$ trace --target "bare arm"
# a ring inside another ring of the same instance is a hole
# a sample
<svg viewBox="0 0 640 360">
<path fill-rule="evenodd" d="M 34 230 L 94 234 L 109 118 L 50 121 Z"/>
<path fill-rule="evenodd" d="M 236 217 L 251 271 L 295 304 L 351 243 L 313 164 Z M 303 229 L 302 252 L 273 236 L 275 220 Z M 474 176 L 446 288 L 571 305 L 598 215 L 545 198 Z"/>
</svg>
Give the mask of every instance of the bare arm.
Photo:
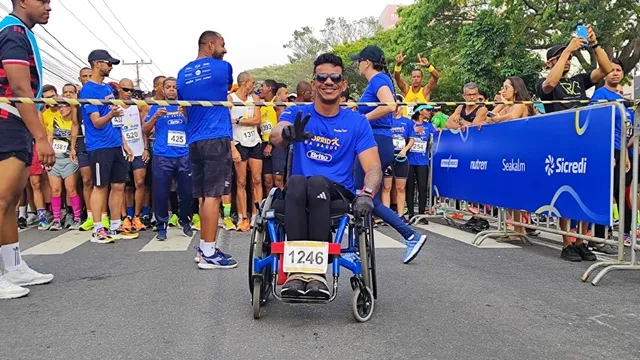
<svg viewBox="0 0 640 360">
<path fill-rule="evenodd" d="M 247 126 L 256 126 L 260 125 L 261 121 L 261 114 L 260 107 L 258 106 L 254 106 L 254 113 L 252 118 L 250 119 L 240 119 L 239 118 L 238 125 Z M 251 96 L 250 99 L 254 102 L 260 101 L 259 100 L 256 96 Z M 228 101 L 233 101 L 230 95 L 228 97 Z M 232 119 L 235 123 L 236 119 Z M 231 112 L 231 107 L 230 110 Z"/>
<path fill-rule="evenodd" d="M 450 129 L 455 129 L 459 128 L 459 123 L 458 123 L 460 116 L 462 108 L 462 104 L 456 108 L 456 109 L 452 115 L 448 118 L 445 124 L 445 128 Z"/>
<path fill-rule="evenodd" d="M 157 111 L 156 111 L 149 120 L 150 121 L 143 122 L 142 128 L 143 132 L 146 136 L 149 136 L 154 128 L 160 116 Z"/>
<path fill-rule="evenodd" d="M 488 110 L 486 106 L 484 106 L 480 108 L 476 114 L 476 116 L 471 124 L 476 125 L 482 124 L 485 123 L 486 117 Z M 465 121 L 465 123 L 467 123 L 468 124 L 469 123 Z"/>
<path fill-rule="evenodd" d="M 395 112 L 397 105 L 391 106 L 379 106 L 375 109 L 365 115 L 368 121 L 372 121 L 377 120 L 389 114 Z M 388 86 L 382 86 L 377 92 L 377 96 L 380 102 L 395 103 L 395 98 Z"/>
<path fill-rule="evenodd" d="M 492 118 L 491 120 L 494 122 L 499 122 L 513 120 L 521 118 L 525 116 L 526 106 L 527 105 L 521 104 L 516 104 L 512 107 L 511 111 L 503 115 L 499 115 Z"/>
<path fill-rule="evenodd" d="M 75 151 L 77 144 L 77 139 L 79 131 L 80 125 L 79 127 L 78 116 L 78 108 L 76 107 L 72 107 L 72 118 L 71 137 L 70 141 L 71 151 Z"/>
<path fill-rule="evenodd" d="M 89 115 L 91 121 L 96 128 L 100 129 L 107 125 L 114 117 L 114 111 L 110 111 L 109 113 L 102 117 L 100 117 L 99 112 L 94 112 L 90 114 Z"/>
<path fill-rule="evenodd" d="M 430 96 L 435 90 L 437 86 L 438 81 L 440 77 L 439 72 L 434 67 L 434 69 L 431 73 L 431 78 L 428 84 L 423 88 L 423 92 L 424 98 L 428 101 L 430 100 Z"/>
<path fill-rule="evenodd" d="M 591 81 L 595 84 L 599 83 L 602 80 L 612 71 L 612 65 L 610 60 L 607 54 L 604 49 L 600 46 L 595 49 L 596 60 L 598 64 L 598 68 L 597 68 L 591 72 L 590 77 Z"/>
<path fill-rule="evenodd" d="M 13 94 L 17 97 L 23 97 L 28 98 L 33 96 L 30 82 L 31 76 L 29 67 L 21 64 L 3 64 L 4 69 Z M 30 132 L 37 141 L 42 141 L 47 139 L 46 131 L 40 118 L 35 104 L 17 103 L 15 105 L 18 110 L 23 121 Z"/>
<path fill-rule="evenodd" d="M 358 158 L 365 173 L 364 183 L 364 187 L 368 188 L 373 190 L 373 194 L 377 193 L 380 187 L 382 180 L 382 172 L 381 163 L 379 155 L 377 145 L 364 151 L 359 154 Z"/>
<path fill-rule="evenodd" d="M 400 72 L 398 71 L 394 71 L 394 78 L 398 87 L 404 96 L 407 92 L 408 92 L 409 88 L 405 81 L 404 81 Z"/>
</svg>

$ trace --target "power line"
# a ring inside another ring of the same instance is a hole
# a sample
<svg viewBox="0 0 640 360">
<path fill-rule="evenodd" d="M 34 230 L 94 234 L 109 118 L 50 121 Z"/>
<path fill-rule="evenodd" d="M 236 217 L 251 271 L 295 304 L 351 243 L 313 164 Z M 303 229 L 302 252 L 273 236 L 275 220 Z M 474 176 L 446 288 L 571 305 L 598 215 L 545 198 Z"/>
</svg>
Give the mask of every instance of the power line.
<svg viewBox="0 0 640 360">
<path fill-rule="evenodd" d="M 50 36 L 57 42 L 67 51 L 82 63 L 84 64 L 86 60 L 84 60 L 79 57 L 72 51 L 63 44 L 60 41 L 60 40 L 48 31 L 44 26 L 40 24 L 40 27 Z M 46 43 L 53 47 L 52 45 L 47 42 L 47 41 L 40 37 L 39 38 L 43 39 Z M 74 62 L 74 65 L 79 66 L 75 62 Z M 80 66 L 78 67 L 83 67 L 84 65 Z"/>
<path fill-rule="evenodd" d="M 61 0 L 59 2 L 61 6 L 71 14 L 82 26 L 100 42 L 104 45 L 107 50 L 109 50 L 119 57 L 122 58 L 122 56 L 120 55 L 103 42 L 102 39 L 99 37 L 90 29 L 76 16 L 74 12 L 70 11 L 64 4 Z"/>
<path fill-rule="evenodd" d="M 105 0 L 102 0 L 102 1 L 112 15 L 120 25 L 127 35 L 133 40 L 137 47 L 139 47 L 146 56 L 151 60 L 152 57 L 147 53 L 143 47 L 141 47 L 134 37 L 129 33 L 127 29 L 112 10 L 110 6 L 107 4 Z M 158 71 L 162 74 L 164 74 L 164 73 L 154 62 L 153 64 Z M 138 56 L 141 58 L 143 57 Z"/>
</svg>

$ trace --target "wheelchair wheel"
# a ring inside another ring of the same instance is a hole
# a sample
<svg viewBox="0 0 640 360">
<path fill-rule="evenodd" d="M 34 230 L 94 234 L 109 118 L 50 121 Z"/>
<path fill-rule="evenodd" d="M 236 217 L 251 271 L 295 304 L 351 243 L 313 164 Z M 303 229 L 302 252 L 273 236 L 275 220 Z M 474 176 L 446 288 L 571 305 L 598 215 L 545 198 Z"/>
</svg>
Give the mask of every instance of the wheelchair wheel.
<svg viewBox="0 0 640 360">
<path fill-rule="evenodd" d="M 254 258 L 261 257 L 265 254 L 268 255 L 270 251 L 270 244 L 268 232 L 264 228 L 263 231 L 258 231 L 256 225 L 252 230 L 251 242 L 250 246 L 248 271 L 249 289 L 253 299 L 255 298 L 256 288 L 256 284 L 260 289 L 257 293 L 262 295 L 259 298 L 261 304 L 265 304 L 271 293 L 271 267 L 268 266 L 263 269 L 261 273 L 262 277 L 262 281 L 256 281 L 252 276 L 261 274 L 253 272 L 253 264 Z"/>
<path fill-rule="evenodd" d="M 253 286 L 252 303 L 253 315 L 254 319 L 258 319 L 260 318 L 261 296 L 262 281 L 258 279 L 256 279 Z"/>
<path fill-rule="evenodd" d="M 366 286 L 365 291 L 361 291 L 360 287 L 356 287 L 351 300 L 351 312 L 355 319 L 359 322 L 366 322 L 372 317 L 374 309 L 375 302 L 372 291 Z"/>
<path fill-rule="evenodd" d="M 364 221 L 363 227 L 358 230 L 359 242 L 359 247 L 360 259 L 362 263 L 362 276 L 365 287 L 371 290 L 373 298 L 377 298 L 377 282 L 375 268 L 375 249 L 373 235 L 373 223 L 371 218 L 369 218 Z"/>
</svg>

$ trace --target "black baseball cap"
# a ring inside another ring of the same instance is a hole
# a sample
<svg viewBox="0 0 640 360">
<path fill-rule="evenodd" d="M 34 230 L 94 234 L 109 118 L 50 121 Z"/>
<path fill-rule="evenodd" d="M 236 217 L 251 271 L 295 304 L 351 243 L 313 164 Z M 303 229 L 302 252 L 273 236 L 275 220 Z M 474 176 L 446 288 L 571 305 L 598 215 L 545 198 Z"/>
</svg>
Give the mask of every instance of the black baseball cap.
<svg viewBox="0 0 640 360">
<path fill-rule="evenodd" d="M 350 58 L 355 61 L 368 60 L 374 63 L 382 63 L 384 59 L 384 53 L 381 48 L 376 45 L 369 45 L 361 50 L 359 54 L 353 55 Z"/>
<path fill-rule="evenodd" d="M 88 62 L 91 63 L 95 61 L 107 61 L 113 64 L 114 65 L 118 65 L 121 61 L 111 56 L 108 52 L 108 51 L 100 49 L 92 50 L 88 57 Z"/>
<path fill-rule="evenodd" d="M 553 46 L 547 50 L 546 57 L 547 61 L 548 61 L 553 58 L 560 55 L 566 48 L 568 46 L 564 45 L 555 45 Z"/>
</svg>

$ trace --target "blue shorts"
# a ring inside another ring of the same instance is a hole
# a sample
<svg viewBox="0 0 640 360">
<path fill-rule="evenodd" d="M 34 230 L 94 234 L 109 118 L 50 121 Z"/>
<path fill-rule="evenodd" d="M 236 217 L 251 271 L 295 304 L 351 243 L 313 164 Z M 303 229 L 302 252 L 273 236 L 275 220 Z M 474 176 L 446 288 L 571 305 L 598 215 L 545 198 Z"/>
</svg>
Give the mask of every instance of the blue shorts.
<svg viewBox="0 0 640 360">
<path fill-rule="evenodd" d="M 155 175 L 159 176 L 169 172 L 172 175 L 183 172 L 187 173 L 191 173 L 191 162 L 188 154 L 181 157 L 176 158 L 160 156 L 157 155 L 153 157 L 152 162 L 152 167 L 151 172 Z"/>
<path fill-rule="evenodd" d="M 77 156 L 79 168 L 91 167 L 89 166 L 91 166 L 91 162 L 90 162 L 88 153 L 86 152 L 77 152 Z"/>
</svg>

